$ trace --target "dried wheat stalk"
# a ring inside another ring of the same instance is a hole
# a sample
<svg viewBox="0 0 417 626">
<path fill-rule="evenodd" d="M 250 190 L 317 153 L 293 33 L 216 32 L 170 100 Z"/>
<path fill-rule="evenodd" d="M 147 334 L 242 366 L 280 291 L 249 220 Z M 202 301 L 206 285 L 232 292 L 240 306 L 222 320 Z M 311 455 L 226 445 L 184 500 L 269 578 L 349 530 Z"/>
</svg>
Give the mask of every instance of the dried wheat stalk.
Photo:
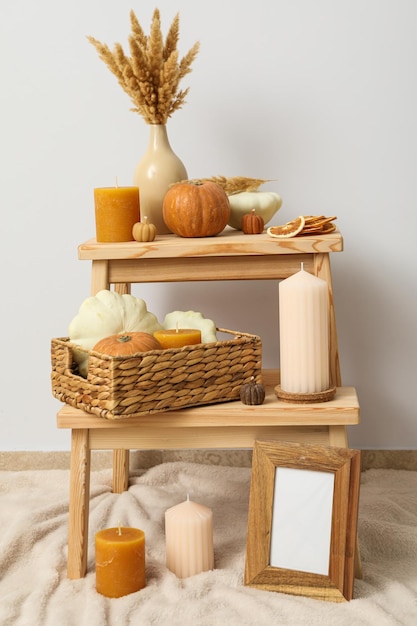
<svg viewBox="0 0 417 626">
<path fill-rule="evenodd" d="M 214 177 L 195 179 L 197 180 L 213 182 L 217 184 L 223 188 L 227 195 L 230 195 L 246 191 L 255 191 L 263 184 L 271 181 L 267 179 L 259 179 L 240 176 L 233 177 L 217 176 L 212 176 Z"/>
<path fill-rule="evenodd" d="M 126 55 L 120 43 L 115 43 L 113 51 L 105 44 L 100 42 L 91 36 L 86 37 L 96 49 L 100 57 L 117 79 L 120 85 L 130 98 L 134 105 L 133 111 L 139 113 L 148 124 L 166 124 L 169 117 L 184 105 L 189 89 L 179 90 L 179 83 L 191 70 L 191 66 L 199 51 L 199 42 L 196 43 L 180 61 L 177 47 L 179 36 L 179 14 L 174 17 L 164 42 L 161 27 L 159 10 L 155 9 L 151 24 L 150 35 L 146 36 L 133 10 L 130 12 L 131 32 L 129 39 L 130 56 Z"/>
</svg>

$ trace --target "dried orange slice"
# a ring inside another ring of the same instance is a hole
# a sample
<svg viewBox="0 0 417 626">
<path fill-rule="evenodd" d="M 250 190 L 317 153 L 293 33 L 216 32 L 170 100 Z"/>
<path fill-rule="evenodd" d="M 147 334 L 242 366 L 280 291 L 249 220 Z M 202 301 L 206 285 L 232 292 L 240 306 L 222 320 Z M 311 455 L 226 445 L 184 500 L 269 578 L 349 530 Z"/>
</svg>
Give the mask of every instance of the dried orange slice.
<svg viewBox="0 0 417 626">
<path fill-rule="evenodd" d="M 324 234 L 328 234 L 336 230 L 336 225 L 332 223 L 325 223 L 327 224 L 323 224 L 321 228 L 321 233 Z"/>
<path fill-rule="evenodd" d="M 329 234 L 335 230 L 336 226 L 332 223 L 326 223 L 318 227 L 305 227 L 301 233 L 299 233 L 300 236 L 317 235 Z"/>
<path fill-rule="evenodd" d="M 317 228 L 322 226 L 337 219 L 336 216 L 327 217 L 325 216 L 305 216 L 305 228 Z"/>
<path fill-rule="evenodd" d="M 305 219 L 302 215 L 292 220 L 283 225 L 269 227 L 267 230 L 268 235 L 278 238 L 290 238 L 295 236 L 300 233 L 303 229 L 305 224 Z"/>
</svg>

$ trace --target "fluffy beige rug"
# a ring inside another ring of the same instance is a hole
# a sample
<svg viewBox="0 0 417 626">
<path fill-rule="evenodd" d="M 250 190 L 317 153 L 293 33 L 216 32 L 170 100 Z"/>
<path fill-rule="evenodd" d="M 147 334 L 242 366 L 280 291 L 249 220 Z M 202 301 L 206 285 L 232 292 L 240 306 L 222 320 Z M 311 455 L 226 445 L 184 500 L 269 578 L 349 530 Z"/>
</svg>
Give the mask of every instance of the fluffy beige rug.
<svg viewBox="0 0 417 626">
<path fill-rule="evenodd" d="M 369 470 L 362 475 L 359 522 L 359 531 L 364 579 L 355 581 L 355 599 L 349 602 L 338 604 L 244 587 L 243 582 L 250 469 L 223 467 L 184 463 L 167 463 L 133 476 L 128 491 L 121 495 L 111 494 L 111 472 L 106 470 L 92 473 L 88 573 L 84 579 L 72 581 L 66 578 L 66 564 L 69 472 L 64 470 L 24 472 L 0 472 L 0 626 L 121 626 L 132 624 L 143 626 L 212 626 L 222 624 L 229 626 L 285 625 L 302 626 L 414 626 L 417 622 L 417 472 L 394 470 Z M 164 511 L 182 500 L 188 492 L 193 499 L 213 508 L 214 521 L 215 570 L 180 580 L 165 568 Z M 101 528 L 117 525 L 118 521 L 123 525 L 142 528 L 146 533 L 147 587 L 138 592 L 118 599 L 108 599 L 95 592 L 94 533 Z"/>
</svg>

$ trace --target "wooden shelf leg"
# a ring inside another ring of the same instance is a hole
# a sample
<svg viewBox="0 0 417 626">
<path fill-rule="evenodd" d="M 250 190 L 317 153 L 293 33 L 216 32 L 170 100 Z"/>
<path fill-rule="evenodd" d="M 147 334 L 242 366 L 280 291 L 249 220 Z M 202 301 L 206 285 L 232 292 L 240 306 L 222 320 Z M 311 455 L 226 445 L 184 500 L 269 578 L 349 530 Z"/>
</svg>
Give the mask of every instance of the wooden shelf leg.
<svg viewBox="0 0 417 626">
<path fill-rule="evenodd" d="M 335 447 L 344 448 L 348 448 L 348 442 L 346 428 L 344 425 L 337 425 L 335 426 L 329 426 L 329 445 Z"/>
<path fill-rule="evenodd" d="M 91 290 L 91 295 L 96 295 L 101 290 L 105 289 L 109 290 L 111 286 L 109 280 L 109 265 L 108 260 L 94 260 L 92 263 Z M 131 294 L 131 283 L 119 283 L 114 285 L 114 290 L 121 294 Z"/>
<path fill-rule="evenodd" d="M 113 493 L 121 493 L 127 490 L 129 481 L 129 450 L 121 449 L 113 449 Z"/>
<path fill-rule="evenodd" d="M 97 294 L 100 290 L 106 289 L 110 289 L 109 278 L 108 273 L 109 273 L 107 260 L 92 260 L 91 287 L 91 295 L 93 296 Z"/>
<path fill-rule="evenodd" d="M 125 294 L 130 294 L 131 292 L 131 284 L 129 283 L 118 283 L 114 285 L 114 290 L 118 293 L 122 295 Z"/>
<path fill-rule="evenodd" d="M 89 502 L 90 492 L 90 463 L 91 455 L 89 447 L 89 429 L 72 429 L 71 434 L 70 492 L 69 501 L 68 553 L 67 574 L 69 579 L 77 579 L 85 576 L 87 567 L 88 533 Z"/>
</svg>

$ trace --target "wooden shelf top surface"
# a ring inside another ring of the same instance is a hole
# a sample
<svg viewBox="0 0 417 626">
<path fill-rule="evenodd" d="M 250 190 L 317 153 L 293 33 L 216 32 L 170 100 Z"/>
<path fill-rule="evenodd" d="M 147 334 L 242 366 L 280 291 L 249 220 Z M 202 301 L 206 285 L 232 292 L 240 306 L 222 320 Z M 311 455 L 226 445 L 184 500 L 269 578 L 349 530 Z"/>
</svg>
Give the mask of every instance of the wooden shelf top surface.
<svg viewBox="0 0 417 626">
<path fill-rule="evenodd" d="M 330 234 L 319 236 L 301 236 L 285 239 L 277 239 L 269 236 L 266 232 L 258 235 L 246 235 L 240 231 L 227 228 L 217 236 L 201 238 L 183 238 L 172 234 L 159 236 L 152 242 L 141 242 L 99 243 L 93 238 L 79 245 L 78 250 L 79 260 L 156 259 L 202 257 L 244 256 L 248 255 L 264 256 L 339 252 L 343 250 L 343 239 L 341 233 L 337 230 Z"/>
<path fill-rule="evenodd" d="M 359 423 L 359 406 L 356 390 L 352 387 L 337 387 L 335 398 L 331 401 L 311 404 L 298 404 L 281 401 L 275 395 L 274 388 L 279 379 L 279 370 L 264 370 L 263 378 L 267 393 L 264 404 L 256 406 L 244 405 L 240 400 L 158 413 L 136 417 L 112 420 L 104 419 L 67 405 L 60 409 L 57 416 L 57 428 L 120 428 L 133 426 L 178 428 L 197 427 L 227 427 L 246 426 L 256 424 L 266 426 L 321 426 L 354 425 Z"/>
</svg>

